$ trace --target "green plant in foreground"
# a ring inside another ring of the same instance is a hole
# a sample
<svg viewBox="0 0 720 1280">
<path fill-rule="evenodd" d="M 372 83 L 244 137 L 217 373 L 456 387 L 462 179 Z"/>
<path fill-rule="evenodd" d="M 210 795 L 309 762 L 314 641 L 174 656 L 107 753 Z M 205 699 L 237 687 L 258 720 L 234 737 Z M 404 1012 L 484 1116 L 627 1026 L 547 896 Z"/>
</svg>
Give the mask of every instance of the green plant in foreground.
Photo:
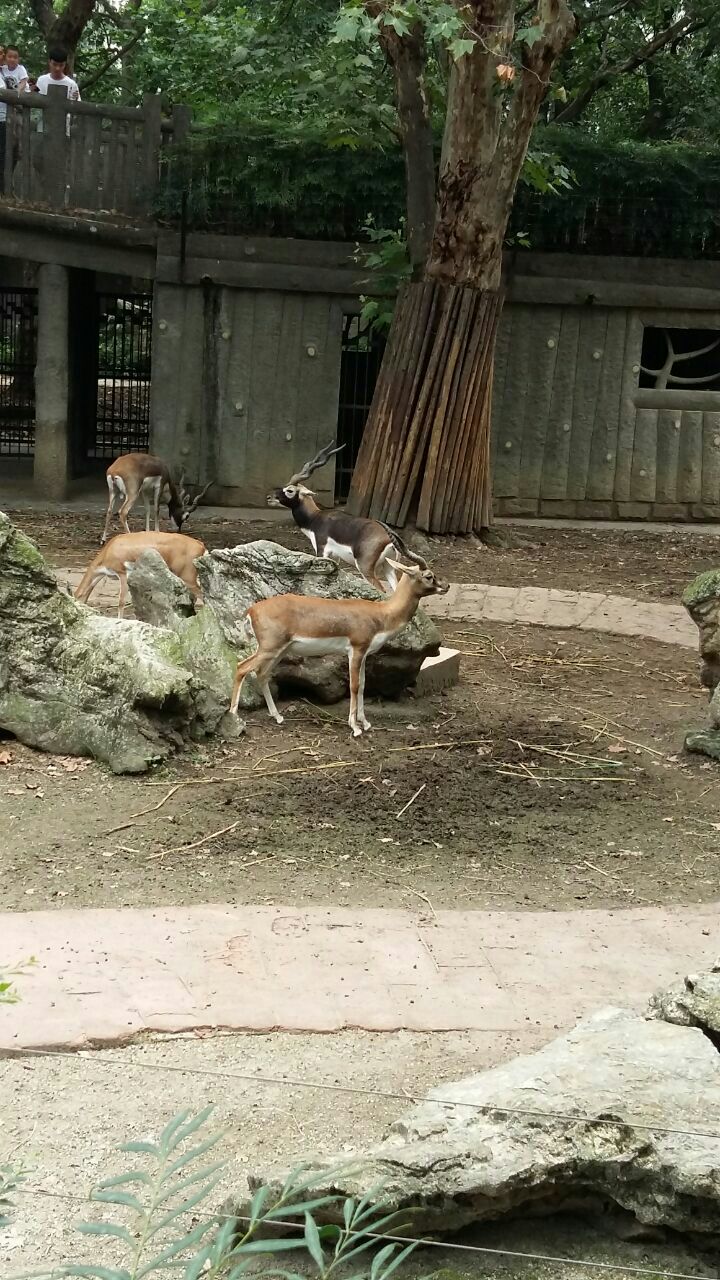
<svg viewBox="0 0 720 1280">
<path fill-rule="evenodd" d="M 8 1226 L 10 1222 L 9 1215 L 14 1206 L 10 1196 L 17 1188 L 25 1175 L 24 1171 L 7 1164 L 1 1164 L 0 1169 L 0 1229 Z"/>
<path fill-rule="evenodd" d="M 14 979 L 24 974 L 28 968 L 37 964 L 37 958 L 33 956 L 12 969 L 0 965 L 0 1004 L 17 1004 L 21 998 L 16 989 Z"/>
<path fill-rule="evenodd" d="M 291 1173 L 278 1196 L 264 1185 L 255 1194 L 245 1219 L 206 1211 L 206 1202 L 219 1183 L 224 1161 L 205 1161 L 224 1135 L 216 1132 L 189 1145 L 208 1120 L 212 1106 L 193 1116 L 186 1110 L 170 1120 L 157 1141 L 130 1141 L 119 1148 L 123 1152 L 144 1157 L 149 1168 L 132 1168 L 95 1186 L 89 1199 L 130 1212 L 129 1226 L 115 1220 L 79 1224 L 80 1232 L 103 1240 L 104 1258 L 90 1264 L 70 1263 L 32 1274 L 37 1278 L 86 1277 L 101 1280 L 139 1280 L 175 1269 L 187 1280 L 235 1280 L 249 1272 L 295 1280 L 305 1279 L 276 1265 L 277 1255 L 300 1250 L 308 1255 L 320 1280 L 333 1276 L 337 1270 L 379 1244 L 373 1236 L 397 1221 L 397 1212 L 387 1213 L 372 1191 L 359 1201 L 349 1199 L 342 1202 L 342 1226 L 317 1224 L 316 1215 L 339 1203 L 337 1197 L 313 1193 L 328 1174 L 309 1174 L 302 1166 Z M 394 1242 L 378 1248 L 368 1269 L 353 1272 L 352 1280 L 386 1280 L 416 1247 L 414 1241 L 404 1246 Z M 126 1253 L 126 1264 L 119 1267 L 107 1261 L 108 1248 L 114 1253 L 120 1248 Z M 267 1237 L 269 1232 L 287 1229 L 288 1220 L 297 1226 L 297 1235 Z M 192 1225 L 197 1210 L 206 1214 Z"/>
</svg>

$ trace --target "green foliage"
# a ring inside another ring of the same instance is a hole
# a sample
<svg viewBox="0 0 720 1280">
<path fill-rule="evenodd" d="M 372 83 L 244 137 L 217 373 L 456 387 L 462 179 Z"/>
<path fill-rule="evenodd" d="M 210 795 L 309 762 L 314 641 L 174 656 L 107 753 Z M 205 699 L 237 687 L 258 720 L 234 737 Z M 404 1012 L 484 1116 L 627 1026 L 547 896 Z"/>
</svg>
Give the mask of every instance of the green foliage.
<svg viewBox="0 0 720 1280">
<path fill-rule="evenodd" d="M 26 1175 L 24 1171 L 4 1163 L 0 1168 L 0 1229 L 10 1225 L 10 1213 L 13 1207 L 11 1196 L 17 1189 Z"/>
<path fill-rule="evenodd" d="M 387 1213 L 372 1190 L 360 1200 L 342 1201 L 342 1225 L 319 1225 L 318 1217 L 339 1204 L 337 1197 L 318 1194 L 318 1187 L 327 1180 L 327 1174 L 311 1174 L 302 1166 L 292 1171 L 279 1193 L 274 1196 L 266 1185 L 256 1191 L 246 1218 L 209 1212 L 207 1203 L 219 1183 L 225 1162 L 207 1156 L 214 1153 L 223 1135 L 217 1132 L 201 1135 L 213 1109 L 210 1105 L 195 1116 L 184 1110 L 168 1123 L 157 1141 L 129 1141 L 119 1149 L 135 1158 L 130 1169 L 95 1186 L 90 1200 L 116 1208 L 126 1216 L 128 1225 L 116 1218 L 82 1223 L 78 1229 L 87 1236 L 106 1241 L 112 1258 L 121 1250 L 125 1256 L 124 1266 L 108 1260 L 106 1248 L 93 1264 L 67 1263 L 34 1276 L 94 1278 L 98 1280 L 139 1280 L 175 1269 L 187 1280 L 238 1280 L 248 1273 L 281 1276 L 286 1280 L 308 1280 L 291 1271 L 277 1269 L 278 1256 L 294 1251 L 309 1256 L 319 1280 L 327 1280 L 351 1261 L 376 1248 L 370 1267 L 354 1271 L 354 1280 L 387 1280 L 415 1248 L 415 1243 L 390 1242 L 378 1250 L 375 1235 L 403 1229 L 396 1212 Z M 290 1234 L 274 1235 L 278 1228 L 284 1231 L 292 1224 Z"/>
<path fill-rule="evenodd" d="M 14 968 L 0 965 L 0 1004 L 14 1004 L 19 1002 L 21 998 L 16 988 L 14 979 L 26 973 L 29 968 L 37 964 L 37 958 L 32 956 Z"/>
<path fill-rule="evenodd" d="M 370 248 L 360 244 L 356 245 L 355 260 L 370 272 L 364 283 L 370 287 L 371 292 L 367 295 L 361 295 L 361 321 L 368 323 L 375 332 L 384 332 L 389 330 L 393 315 L 395 298 L 402 282 L 411 278 L 412 270 L 405 235 L 405 223 L 403 219 L 396 231 L 384 228 L 377 228 L 370 217 L 362 229 L 365 240 L 374 247 Z"/>
</svg>

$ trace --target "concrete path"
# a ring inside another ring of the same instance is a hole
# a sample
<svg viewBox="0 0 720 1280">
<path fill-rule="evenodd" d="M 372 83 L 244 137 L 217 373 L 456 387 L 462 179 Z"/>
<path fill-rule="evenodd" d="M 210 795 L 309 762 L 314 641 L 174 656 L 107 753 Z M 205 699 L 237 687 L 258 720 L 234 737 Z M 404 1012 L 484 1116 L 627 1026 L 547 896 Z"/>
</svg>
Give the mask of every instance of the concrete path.
<svg viewBox="0 0 720 1280">
<path fill-rule="evenodd" d="M 144 1033 L 209 1029 L 328 1032 L 354 1027 L 376 1031 L 520 1031 L 533 1027 L 553 1031 L 572 1025 L 579 1016 L 605 1004 L 641 1006 L 654 989 L 717 959 L 720 939 L 718 904 L 700 907 L 559 913 L 447 912 L 423 915 L 395 910 L 296 910 L 288 907 L 202 906 L 187 908 L 57 911 L 0 914 L 3 957 L 15 959 L 35 955 L 39 965 L 21 978 L 22 1002 L 0 1009 L 0 1051 L 122 1043 Z"/>
<path fill-rule="evenodd" d="M 559 628 L 577 628 L 618 635 L 641 637 L 697 649 L 698 643 L 697 629 L 682 606 L 639 601 L 621 596 L 530 587 L 507 587 L 484 584 L 453 584 L 446 596 L 427 600 L 425 607 L 432 616 L 457 621 L 493 621 Z M 118 584 L 109 581 L 96 587 L 91 602 L 99 608 L 111 608 L 118 600 Z M 58 582 L 74 590 L 83 574 L 80 569 L 58 570 Z"/>
</svg>

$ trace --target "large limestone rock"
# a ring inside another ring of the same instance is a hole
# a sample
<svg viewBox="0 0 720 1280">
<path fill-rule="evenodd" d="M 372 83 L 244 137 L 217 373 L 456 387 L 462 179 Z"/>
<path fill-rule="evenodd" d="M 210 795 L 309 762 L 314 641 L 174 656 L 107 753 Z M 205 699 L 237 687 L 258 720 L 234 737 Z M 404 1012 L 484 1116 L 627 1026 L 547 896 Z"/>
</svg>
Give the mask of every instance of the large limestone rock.
<svg viewBox="0 0 720 1280">
<path fill-rule="evenodd" d="M 711 691 L 710 704 L 710 724 L 708 728 L 690 733 L 685 738 L 686 750 L 702 753 L 720 760 L 720 570 L 702 573 L 688 586 L 683 594 L 682 601 L 699 631 L 699 649 L 702 662 L 701 683 Z"/>
<path fill-rule="evenodd" d="M 223 729 L 229 697 L 227 681 L 220 696 L 218 681 L 231 669 L 226 645 L 218 630 L 212 637 L 212 618 L 194 617 L 175 630 L 104 617 L 58 589 L 54 576 L 33 544 L 0 512 L 0 726 L 26 744 L 52 752 L 93 756 L 118 773 L 141 772 L 190 740 Z M 223 670 L 219 654 L 227 653 Z"/>
<path fill-rule="evenodd" d="M 198 569 L 205 600 L 204 614 L 213 614 L 226 643 L 242 657 L 251 651 L 241 621 L 248 607 L 260 599 L 287 593 L 333 598 L 378 599 L 379 595 L 359 574 L 309 554 L 292 551 L 269 541 L 262 540 L 228 549 L 212 551 L 199 559 Z M 424 658 L 438 653 L 441 638 L 436 626 L 420 609 L 408 626 L 367 661 L 366 692 L 394 696 L 415 682 Z M 159 625 L 171 626 L 188 611 L 189 597 L 155 554 L 151 563 L 147 552 L 130 572 L 128 582 L 136 616 Z M 288 659 L 279 664 L 274 674 L 279 689 L 291 692 L 299 691 L 325 702 L 336 702 L 346 696 L 348 687 L 347 659 L 341 657 Z M 242 702 L 245 707 L 258 706 L 262 701 L 252 680 L 245 683 Z"/>
<path fill-rule="evenodd" d="M 556 1211 L 583 1202 L 611 1202 L 633 1213 L 641 1224 L 717 1236 L 720 1220 L 720 1105 L 720 1056 L 703 1031 L 609 1008 L 583 1022 L 539 1051 L 457 1083 L 440 1085 L 392 1126 L 384 1141 L 367 1152 L 311 1161 L 309 1169 L 327 1173 L 313 1195 L 358 1196 L 369 1192 L 401 1213 L 400 1222 L 412 1224 L 405 1234 L 445 1233 L 512 1213 Z M 279 1192 L 282 1174 L 260 1169 L 250 1180 L 251 1189 L 268 1180 Z M 598 1124 L 560 1118 L 567 1114 L 593 1118 Z"/>
</svg>

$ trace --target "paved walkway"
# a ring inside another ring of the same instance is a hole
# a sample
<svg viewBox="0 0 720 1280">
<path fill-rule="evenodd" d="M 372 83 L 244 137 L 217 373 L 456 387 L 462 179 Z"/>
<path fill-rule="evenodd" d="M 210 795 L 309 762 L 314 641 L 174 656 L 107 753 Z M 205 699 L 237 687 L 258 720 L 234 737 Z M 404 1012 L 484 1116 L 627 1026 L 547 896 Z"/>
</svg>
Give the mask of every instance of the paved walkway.
<svg viewBox="0 0 720 1280">
<path fill-rule="evenodd" d="M 461 912 L 418 913 L 376 909 L 296 910 L 288 907 L 202 906 L 188 908 L 58 911 L 0 914 L 4 956 L 37 956 L 38 966 L 22 978 L 22 1003 L 0 1009 L 0 1051 L 120 1043 L 149 1031 L 172 1032 L 211 1028 L 258 1032 L 276 1030 L 327 1032 L 356 1028 L 378 1031 L 518 1030 L 567 1028 L 580 1016 L 605 1004 L 641 1007 L 654 989 L 716 960 L 720 943 L 719 903 L 700 907 L 559 913 Z"/>
<path fill-rule="evenodd" d="M 493 621 L 559 628 L 575 628 L 619 635 L 641 637 L 697 649 L 698 643 L 697 629 L 682 606 L 639 601 L 621 596 L 530 587 L 507 587 L 484 584 L 453 584 L 446 596 L 434 598 L 426 602 L 426 610 L 435 617 L 458 621 Z M 99 608 L 110 608 L 117 602 L 118 586 L 109 580 L 96 588 L 91 602 Z M 58 571 L 58 580 L 74 591 L 83 573 L 78 568 Z"/>
</svg>

